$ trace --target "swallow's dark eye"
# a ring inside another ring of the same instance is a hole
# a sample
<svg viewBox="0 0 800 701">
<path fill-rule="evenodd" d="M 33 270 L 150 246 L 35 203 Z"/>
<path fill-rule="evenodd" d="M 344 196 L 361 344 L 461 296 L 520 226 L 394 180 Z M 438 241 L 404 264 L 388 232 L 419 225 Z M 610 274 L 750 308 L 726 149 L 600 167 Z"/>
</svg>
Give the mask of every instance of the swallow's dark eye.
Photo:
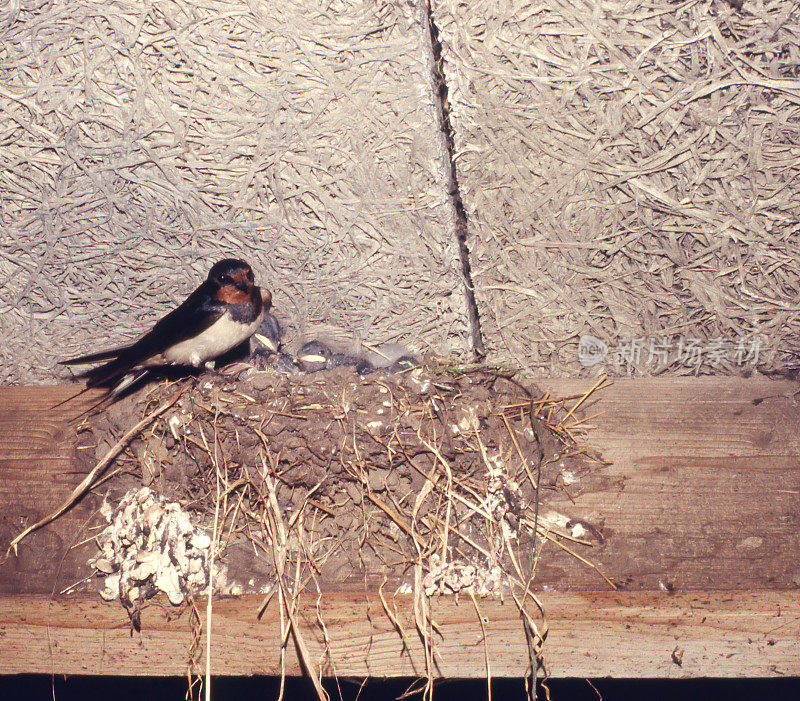
<svg viewBox="0 0 800 701">
<path fill-rule="evenodd" d="M 233 283 L 233 279 L 229 275 L 225 274 L 222 274 L 219 279 L 220 283 L 224 285 L 231 284 Z"/>
</svg>

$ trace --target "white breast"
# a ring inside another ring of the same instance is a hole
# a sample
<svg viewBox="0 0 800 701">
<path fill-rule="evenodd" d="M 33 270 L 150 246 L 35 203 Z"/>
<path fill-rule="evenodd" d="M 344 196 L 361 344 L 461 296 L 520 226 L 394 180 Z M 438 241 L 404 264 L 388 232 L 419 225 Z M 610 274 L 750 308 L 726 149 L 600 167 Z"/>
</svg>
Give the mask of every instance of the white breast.
<svg viewBox="0 0 800 701">
<path fill-rule="evenodd" d="M 163 356 L 168 363 L 179 364 L 186 364 L 197 366 L 206 361 L 216 358 L 250 337 L 257 330 L 262 318 L 260 314 L 251 324 L 245 324 L 233 320 L 227 311 L 207 329 L 197 336 L 179 343 L 164 352 Z"/>
</svg>

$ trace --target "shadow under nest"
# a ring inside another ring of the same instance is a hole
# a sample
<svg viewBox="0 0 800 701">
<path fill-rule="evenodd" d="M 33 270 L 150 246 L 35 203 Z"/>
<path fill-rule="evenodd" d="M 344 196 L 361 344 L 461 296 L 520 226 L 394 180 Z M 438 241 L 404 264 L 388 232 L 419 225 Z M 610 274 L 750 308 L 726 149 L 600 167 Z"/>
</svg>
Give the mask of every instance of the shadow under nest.
<svg viewBox="0 0 800 701">
<path fill-rule="evenodd" d="M 87 469 L 134 425 L 157 406 L 178 395 L 176 402 L 141 430 L 115 460 L 113 478 L 107 481 L 109 522 L 126 494 L 147 494 L 148 505 L 176 502 L 214 543 L 220 577 L 215 590 L 226 593 L 279 591 L 289 597 L 305 592 L 384 590 L 426 596 L 445 594 L 527 598 L 545 542 L 555 543 L 555 551 L 593 567 L 577 551 L 603 542 L 600 526 L 567 516 L 563 507 L 582 492 L 599 490 L 606 479 L 603 461 L 578 446 L 572 436 L 583 422 L 572 413 L 580 398 L 552 399 L 518 381 L 510 371 L 484 366 L 456 366 L 431 360 L 405 372 L 358 375 L 350 366 L 294 376 L 250 369 L 236 375 L 214 374 L 144 388 L 83 421 L 79 427 L 80 457 Z M 130 596 L 119 594 L 138 628 L 140 604 L 158 591 L 149 578 Z M 97 569 L 107 576 L 120 567 L 106 565 Z M 181 582 L 187 597 L 198 591 Z"/>
</svg>

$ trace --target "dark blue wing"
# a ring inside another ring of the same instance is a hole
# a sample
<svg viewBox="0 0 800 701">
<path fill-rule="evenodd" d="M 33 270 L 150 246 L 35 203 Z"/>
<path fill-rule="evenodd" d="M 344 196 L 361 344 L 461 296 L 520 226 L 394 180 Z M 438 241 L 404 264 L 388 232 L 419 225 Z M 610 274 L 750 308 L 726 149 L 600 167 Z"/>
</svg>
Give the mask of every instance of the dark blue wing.
<svg viewBox="0 0 800 701">
<path fill-rule="evenodd" d="M 218 320 L 225 310 L 225 304 L 215 299 L 214 294 L 215 288 L 207 282 L 203 282 L 181 305 L 158 321 L 150 331 L 133 344 L 116 349 L 88 355 L 66 361 L 63 364 L 75 364 L 111 358 L 110 362 L 82 373 L 89 387 L 108 385 L 132 369 L 149 359 L 162 353 L 172 346 L 200 334 Z"/>
</svg>

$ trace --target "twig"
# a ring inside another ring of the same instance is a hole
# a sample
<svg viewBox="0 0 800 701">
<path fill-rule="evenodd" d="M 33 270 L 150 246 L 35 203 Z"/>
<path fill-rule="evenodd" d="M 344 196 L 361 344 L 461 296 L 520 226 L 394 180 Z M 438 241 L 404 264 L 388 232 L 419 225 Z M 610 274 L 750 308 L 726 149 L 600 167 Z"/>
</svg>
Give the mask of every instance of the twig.
<svg viewBox="0 0 800 701">
<path fill-rule="evenodd" d="M 484 621 L 480 611 L 472 588 L 467 590 L 472 601 L 481 627 L 484 651 L 486 671 L 487 691 L 487 701 L 492 701 L 492 692 L 491 681 L 492 681 L 488 647 L 488 641 Z"/>
<path fill-rule="evenodd" d="M 596 565 L 584 558 L 579 554 L 557 539 L 552 537 L 549 533 L 545 531 L 544 536 L 549 540 L 583 563 L 596 571 L 614 590 L 618 589 L 617 585 L 604 574 Z"/>
<path fill-rule="evenodd" d="M 205 681 L 205 701 L 211 701 L 211 640 L 213 585 L 213 574 L 215 550 L 218 545 L 219 534 L 218 527 L 220 496 L 219 469 L 216 457 L 209 450 L 202 427 L 200 427 L 200 433 L 207 450 L 213 462 L 216 476 L 216 494 L 212 536 L 212 544 L 209 559 L 208 583 L 206 617 L 206 658 Z"/>
<path fill-rule="evenodd" d="M 273 548 L 273 555 L 277 573 L 278 584 L 282 609 L 289 621 L 289 629 L 294 635 L 301 663 L 310 677 L 319 701 L 329 701 L 329 697 L 322 685 L 318 674 L 313 667 L 311 656 L 293 610 L 287 601 L 291 598 L 286 588 L 284 577 L 284 570 L 285 554 L 287 538 L 280 508 L 277 499 L 274 482 L 267 473 L 266 462 L 262 453 L 262 462 L 264 470 L 264 480 L 268 490 L 269 504 L 271 508 L 268 512 L 269 517 L 267 523 L 271 531 L 270 538 Z M 285 647 L 285 637 L 281 647 Z"/>
<path fill-rule="evenodd" d="M 566 421 L 582 404 L 591 394 L 597 390 L 610 386 L 613 383 L 603 384 L 607 381 L 607 376 L 603 374 L 597 381 L 576 403 L 561 420 L 562 427 Z"/>
<path fill-rule="evenodd" d="M 414 531 L 412 527 L 405 522 L 400 515 L 371 492 L 368 489 L 365 494 L 370 500 L 374 504 L 382 511 L 399 527 L 407 534 L 412 537 L 417 545 L 421 548 L 425 549 L 426 545 L 421 536 Z M 348 472 L 359 479 L 368 487 L 366 480 L 352 471 L 348 470 Z"/>
<path fill-rule="evenodd" d="M 17 545 L 31 533 L 55 520 L 70 508 L 91 488 L 96 477 L 102 473 L 135 435 L 161 414 L 175 404 L 183 392 L 183 389 L 178 392 L 168 401 L 149 414 L 127 432 L 123 436 L 105 455 L 73 491 L 64 503 L 52 513 L 24 530 L 12 540 L 7 550 L 7 555 L 13 549 L 17 555 Z"/>
<path fill-rule="evenodd" d="M 406 636 L 405 630 L 401 624 L 397 616 L 397 610 L 396 605 L 393 604 L 394 611 L 391 611 L 383 595 L 383 588 L 387 581 L 385 575 L 383 581 L 378 589 L 378 594 L 385 612 L 395 629 L 399 634 L 403 644 L 403 648 L 410 652 L 411 649 Z"/>
</svg>

